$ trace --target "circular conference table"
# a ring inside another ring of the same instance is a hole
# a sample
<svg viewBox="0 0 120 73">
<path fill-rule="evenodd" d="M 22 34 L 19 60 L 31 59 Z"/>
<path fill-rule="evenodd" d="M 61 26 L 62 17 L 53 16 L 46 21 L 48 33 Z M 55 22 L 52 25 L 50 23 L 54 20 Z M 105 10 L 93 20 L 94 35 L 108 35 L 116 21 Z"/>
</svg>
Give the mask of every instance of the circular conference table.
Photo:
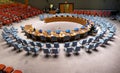
<svg viewBox="0 0 120 73">
<path fill-rule="evenodd" d="M 25 25 L 24 29 L 25 33 L 28 38 L 32 38 L 34 40 L 44 42 L 66 42 L 80 39 L 86 36 L 88 36 L 86 35 L 90 32 L 92 25 L 93 27 L 93 23 L 89 23 L 86 27 L 86 24 L 88 20 L 87 20 L 83 18 L 80 18 L 76 17 L 78 18 L 74 17 L 53 17 L 49 18 L 45 18 L 44 20 L 46 23 L 60 21 L 64 21 L 75 22 L 83 25 L 85 27 L 83 28 L 79 28 L 76 30 L 69 30 L 69 32 L 63 31 L 61 31 L 58 33 L 54 31 L 48 32 L 46 31 L 33 28 L 32 25 Z"/>
</svg>

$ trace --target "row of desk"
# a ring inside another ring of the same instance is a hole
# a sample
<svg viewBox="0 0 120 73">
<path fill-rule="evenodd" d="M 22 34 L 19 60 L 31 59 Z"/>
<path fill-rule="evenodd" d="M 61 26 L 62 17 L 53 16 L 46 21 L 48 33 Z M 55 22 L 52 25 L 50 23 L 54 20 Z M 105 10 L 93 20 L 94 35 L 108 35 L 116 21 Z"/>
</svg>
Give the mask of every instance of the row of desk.
<svg viewBox="0 0 120 73">
<path fill-rule="evenodd" d="M 66 33 L 65 31 L 61 31 L 58 35 L 57 33 L 53 31 L 50 33 L 49 33 L 46 31 L 42 30 L 42 32 L 39 32 L 39 30 L 32 27 L 32 25 L 25 25 L 24 30 L 28 38 L 33 38 L 31 39 L 39 41 L 46 42 L 53 42 L 51 41 L 55 42 L 53 41 L 58 42 L 64 42 L 62 41 L 66 42 L 68 41 L 64 41 L 66 36 L 69 36 L 70 38 L 70 40 L 74 40 L 77 39 L 75 40 L 85 37 L 90 30 L 91 28 L 91 26 L 87 27 L 83 28 L 85 29 L 79 28 L 79 30 L 78 31 L 72 30 L 71 29 L 70 33 Z M 44 41 L 42 41 L 43 39 L 42 37 L 41 39 L 41 36 L 45 38 L 44 39 Z M 55 40 L 56 38 L 56 41 L 51 39 L 54 37 Z M 79 38 L 78 36 L 79 34 Z"/>
<path fill-rule="evenodd" d="M 66 16 L 67 17 L 63 16 L 57 16 L 53 17 L 47 18 L 44 19 L 45 23 L 53 22 L 60 21 L 65 21 L 74 22 L 84 25 L 87 23 L 87 20 L 83 18 L 76 17 Z"/>
</svg>

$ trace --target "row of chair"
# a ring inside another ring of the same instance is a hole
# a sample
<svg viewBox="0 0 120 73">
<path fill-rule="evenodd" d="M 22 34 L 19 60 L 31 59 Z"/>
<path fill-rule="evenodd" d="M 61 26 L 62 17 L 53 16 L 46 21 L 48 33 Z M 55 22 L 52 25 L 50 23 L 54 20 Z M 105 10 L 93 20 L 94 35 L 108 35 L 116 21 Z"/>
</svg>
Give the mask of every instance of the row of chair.
<svg viewBox="0 0 120 73">
<path fill-rule="evenodd" d="M 51 45 L 48 44 L 50 43 L 46 43 L 44 48 L 44 44 L 40 42 L 38 42 L 28 41 L 20 38 L 17 34 L 17 29 L 16 29 L 13 27 L 12 27 L 9 29 L 5 27 L 3 30 L 5 32 L 2 32 L 2 36 L 5 41 L 6 41 L 9 46 L 13 46 L 15 50 L 18 50 L 19 52 L 23 50 L 25 50 L 27 53 L 28 54 L 32 53 L 33 51 L 34 55 L 37 55 L 40 50 L 44 50 L 42 51 L 46 54 L 52 54 L 57 55 L 59 52 L 59 43 L 55 42 L 52 47 Z M 13 30 L 15 31 L 10 31 Z"/>
<path fill-rule="evenodd" d="M 35 16 L 42 13 L 42 10 L 37 9 L 33 7 L 24 5 L 24 4 L 17 3 L 14 3 L 10 4 L 0 5 L 0 27 L 2 27 L 4 25 L 9 25 L 13 23 L 14 22 L 18 22 L 23 19 L 29 18 L 30 17 Z"/>
<path fill-rule="evenodd" d="M 111 10 L 74 10 L 74 12 L 72 13 L 79 14 L 84 14 L 89 15 L 100 16 L 104 16 L 104 17 L 112 15 L 111 14 Z"/>
<path fill-rule="evenodd" d="M 113 17 L 112 15 L 110 19 L 112 20 L 116 20 L 120 22 L 120 15 L 114 15 Z"/>
<path fill-rule="evenodd" d="M 104 45 L 108 43 L 108 41 L 110 41 L 113 37 L 114 36 L 116 31 L 116 27 L 105 19 L 100 17 L 95 16 L 97 17 L 92 16 L 82 15 L 81 14 L 82 17 L 87 19 L 93 21 L 97 27 L 100 27 L 101 31 L 99 33 L 98 32 L 96 36 L 85 39 L 83 39 L 79 41 L 70 42 L 66 42 L 64 46 L 65 48 L 66 53 L 69 54 L 73 52 L 73 51 L 77 51 L 77 54 L 80 50 L 80 48 L 85 48 L 86 51 L 89 52 L 92 50 L 96 50 L 96 48 L 100 45 Z M 73 45 L 74 43 L 75 46 L 76 47 L 69 45 L 72 44 Z"/>
<path fill-rule="evenodd" d="M 0 64 L 0 73 L 22 73 L 22 71 L 21 70 L 17 70 L 10 66 L 6 67 L 6 65 L 2 64 Z"/>
</svg>

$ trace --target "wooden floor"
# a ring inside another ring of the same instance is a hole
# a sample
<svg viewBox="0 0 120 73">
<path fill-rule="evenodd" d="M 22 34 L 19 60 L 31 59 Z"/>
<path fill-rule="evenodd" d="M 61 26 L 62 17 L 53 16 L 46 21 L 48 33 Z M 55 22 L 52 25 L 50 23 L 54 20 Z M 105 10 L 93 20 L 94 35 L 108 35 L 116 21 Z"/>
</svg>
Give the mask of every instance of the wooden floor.
<svg viewBox="0 0 120 73">
<path fill-rule="evenodd" d="M 90 54 L 86 53 L 83 49 L 81 50 L 79 55 L 77 56 L 73 54 L 69 57 L 66 56 L 64 51 L 63 50 L 63 44 L 59 45 L 61 46 L 59 56 L 56 58 L 55 58 L 52 56 L 51 56 L 48 58 L 47 59 L 41 51 L 37 57 L 33 57 L 32 54 L 28 56 L 26 56 L 26 52 L 24 51 L 18 53 L 15 51 L 13 51 L 13 47 L 8 47 L 0 35 L 0 59 L 0 63 L 2 63 L 8 66 L 12 66 L 16 69 L 19 69 L 23 71 L 23 73 L 120 73 L 120 22 L 116 21 L 111 21 L 110 19 L 110 22 L 114 23 L 116 25 L 117 29 L 116 36 L 115 34 L 114 39 L 115 40 L 107 42 L 110 44 L 103 47 L 98 47 L 98 52 L 94 51 Z M 20 28 L 20 25 L 23 25 L 33 23 L 37 23 L 36 20 L 40 18 L 37 17 L 36 17 L 21 21 L 20 23 L 15 23 L 11 26 L 17 27 L 15 28 Z M 26 38 L 27 37 L 23 37 L 23 34 L 19 35 L 24 38 Z M 2 31 L 0 28 L 0 33 L 1 35 L 1 30 Z M 107 17 L 106 19 L 108 19 Z"/>
</svg>

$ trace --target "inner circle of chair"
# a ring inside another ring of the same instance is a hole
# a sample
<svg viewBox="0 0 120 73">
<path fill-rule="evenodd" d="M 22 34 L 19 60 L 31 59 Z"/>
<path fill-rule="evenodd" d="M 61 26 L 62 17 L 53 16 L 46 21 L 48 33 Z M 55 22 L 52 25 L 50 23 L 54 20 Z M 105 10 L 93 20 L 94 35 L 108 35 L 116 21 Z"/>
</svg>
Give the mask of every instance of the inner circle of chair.
<svg viewBox="0 0 120 73">
<path fill-rule="evenodd" d="M 26 34 L 26 35 L 28 38 L 32 38 L 34 40 L 44 42 L 66 42 L 76 40 L 78 40 L 82 38 L 87 36 L 88 34 L 89 31 L 90 33 L 91 28 L 94 24 L 94 23 L 86 19 L 81 17 L 77 17 L 77 16 L 71 14 L 71 16 L 69 15 L 64 16 L 62 15 L 56 14 L 58 15 L 54 15 L 50 17 L 51 16 L 46 16 L 48 17 L 44 18 L 45 23 L 54 22 L 61 21 L 65 21 L 74 22 L 78 23 L 82 25 L 81 27 L 77 27 L 72 30 L 68 29 L 67 29 L 64 31 L 59 30 L 59 29 L 55 31 L 48 30 L 46 31 L 39 29 L 33 28 L 33 26 L 31 25 L 25 25 L 24 30 Z M 44 15 L 43 17 L 45 17 Z"/>
</svg>

